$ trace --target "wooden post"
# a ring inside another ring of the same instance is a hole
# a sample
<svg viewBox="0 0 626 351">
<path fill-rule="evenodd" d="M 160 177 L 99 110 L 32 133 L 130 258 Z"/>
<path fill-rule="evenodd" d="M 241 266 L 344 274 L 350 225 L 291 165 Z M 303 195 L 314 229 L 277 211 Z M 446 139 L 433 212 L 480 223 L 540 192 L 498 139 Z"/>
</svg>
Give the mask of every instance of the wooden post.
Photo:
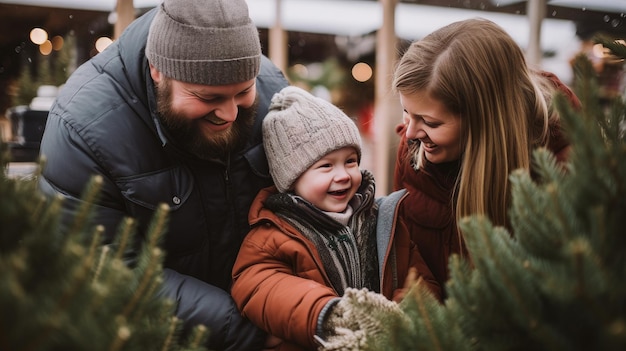
<svg viewBox="0 0 626 351">
<path fill-rule="evenodd" d="M 381 0 L 383 15 L 382 27 L 377 31 L 375 84 L 374 141 L 373 173 L 376 181 L 376 192 L 378 196 L 388 194 L 392 188 L 393 172 L 398 141 L 394 129 L 395 125 L 401 121 L 401 110 L 398 98 L 391 93 L 391 81 L 394 67 L 397 60 L 397 37 L 395 31 L 395 11 L 398 0 Z"/>
<path fill-rule="evenodd" d="M 135 18 L 135 10 L 133 0 L 117 0 L 116 10 L 117 18 L 114 27 L 114 34 L 112 39 L 115 40 L 121 35 L 124 30 Z"/>
<path fill-rule="evenodd" d="M 526 55 L 528 62 L 531 66 L 539 66 L 542 60 L 541 37 L 541 30 L 542 22 L 545 17 L 547 9 L 547 5 L 546 0 L 528 0 L 527 5 L 527 14 L 529 21 L 529 35 L 528 46 L 526 49 Z"/>
<path fill-rule="evenodd" d="M 281 4 L 281 0 L 276 0 L 275 15 L 274 25 L 269 30 L 269 58 L 283 73 L 287 73 L 288 60 L 287 49 L 287 34 L 282 27 L 282 20 L 281 15 L 282 11 Z"/>
</svg>

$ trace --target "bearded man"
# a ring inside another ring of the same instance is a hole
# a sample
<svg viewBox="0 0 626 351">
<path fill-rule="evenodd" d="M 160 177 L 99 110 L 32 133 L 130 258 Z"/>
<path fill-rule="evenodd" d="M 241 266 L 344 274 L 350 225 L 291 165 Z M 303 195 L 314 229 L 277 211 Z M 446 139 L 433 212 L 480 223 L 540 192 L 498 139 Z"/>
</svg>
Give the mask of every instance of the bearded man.
<svg viewBox="0 0 626 351">
<path fill-rule="evenodd" d="M 93 222 L 105 227 L 105 245 L 113 242 L 119 223 L 126 217 L 136 218 L 138 239 L 128 256 L 130 264 L 138 251 L 157 207 L 165 202 L 169 207 L 168 227 L 161 245 L 166 253 L 163 290 L 159 293 L 176 301 L 178 317 L 184 320 L 186 329 L 198 324 L 205 324 L 211 332 L 207 348 L 214 350 L 253 350 L 262 348 L 265 335 L 241 317 L 230 295 L 231 270 L 241 243 L 249 228 L 247 217 L 252 200 L 260 189 L 272 184 L 262 143 L 261 126 L 272 96 L 288 84 L 282 73 L 262 53 L 257 29 L 250 19 L 245 0 L 165 0 L 156 8 L 135 20 L 113 44 L 77 69 L 63 87 L 49 115 L 41 146 L 41 155 L 47 160 L 39 183 L 44 194 L 63 197 L 64 225 L 69 223 L 80 206 L 82 193 L 92 176 L 99 175 L 103 181 L 103 188 L 95 206 Z"/>
</svg>

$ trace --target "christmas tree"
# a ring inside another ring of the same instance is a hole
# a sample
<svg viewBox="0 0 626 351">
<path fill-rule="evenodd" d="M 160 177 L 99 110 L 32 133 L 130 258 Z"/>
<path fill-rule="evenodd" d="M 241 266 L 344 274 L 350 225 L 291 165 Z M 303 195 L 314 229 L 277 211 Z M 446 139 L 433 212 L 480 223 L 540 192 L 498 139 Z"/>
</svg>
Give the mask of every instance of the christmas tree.
<svg viewBox="0 0 626 351">
<path fill-rule="evenodd" d="M 206 329 L 198 326 L 189 336 L 183 337 L 181 333 L 182 324 L 174 315 L 175 306 L 172 301 L 155 297 L 161 283 L 163 253 L 158 247 L 167 219 L 167 206 L 156 213 L 147 239 L 135 267 L 131 269 L 122 261 L 122 254 L 135 233 L 135 224 L 130 218 L 120 228 L 116 242 L 111 245 L 102 245 L 100 239 L 103 228 L 89 225 L 91 206 L 100 189 L 100 180 L 96 176 L 84 192 L 85 206 L 76 217 L 69 233 L 58 233 L 61 199 L 47 200 L 37 189 L 37 174 L 27 178 L 10 178 L 5 171 L 0 173 L 0 275 L 0 351 L 89 350 L 206 350 L 202 345 L 206 337 Z M 4 170 L 8 163 L 7 145 L 0 142 L 0 165 Z"/>
<path fill-rule="evenodd" d="M 609 106 L 600 102 L 598 85 L 591 64 L 585 56 L 578 56 L 575 63 L 575 91 L 582 104 L 582 110 L 573 109 L 565 97 L 557 94 L 554 101 L 573 147 L 566 169 L 558 165 L 553 154 L 542 148 L 534 152 L 534 166 L 541 176 L 535 181 L 525 172 L 512 173 L 511 231 L 493 226 L 489 220 L 480 216 L 470 216 L 460 223 L 473 265 L 457 256 L 450 259 L 451 276 L 446 286 L 449 298 L 441 305 L 418 284 L 413 286 L 408 297 L 401 303 L 402 314 L 368 310 L 384 322 L 382 331 L 368 341 L 367 349 L 380 350 L 626 350 L 626 105 L 620 96 Z M 624 47 L 615 42 L 608 42 L 606 46 L 612 49 L 614 54 L 625 57 Z"/>
</svg>

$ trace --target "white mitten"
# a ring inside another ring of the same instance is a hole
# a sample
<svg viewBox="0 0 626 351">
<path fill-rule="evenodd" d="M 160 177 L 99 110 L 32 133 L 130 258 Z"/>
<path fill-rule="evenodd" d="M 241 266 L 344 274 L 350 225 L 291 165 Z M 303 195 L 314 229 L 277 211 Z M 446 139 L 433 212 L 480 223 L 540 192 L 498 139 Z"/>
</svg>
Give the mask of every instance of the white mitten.
<svg viewBox="0 0 626 351">
<path fill-rule="evenodd" d="M 324 332 L 324 340 L 318 339 L 321 345 L 317 350 L 324 351 L 334 351 L 363 350 L 367 344 L 369 340 L 374 340 L 380 333 L 384 332 L 384 321 L 381 317 L 389 314 L 403 318 L 404 314 L 396 303 L 377 293 L 362 289 L 361 290 L 348 288 L 341 299 L 332 308 L 327 314 L 322 325 Z"/>
</svg>

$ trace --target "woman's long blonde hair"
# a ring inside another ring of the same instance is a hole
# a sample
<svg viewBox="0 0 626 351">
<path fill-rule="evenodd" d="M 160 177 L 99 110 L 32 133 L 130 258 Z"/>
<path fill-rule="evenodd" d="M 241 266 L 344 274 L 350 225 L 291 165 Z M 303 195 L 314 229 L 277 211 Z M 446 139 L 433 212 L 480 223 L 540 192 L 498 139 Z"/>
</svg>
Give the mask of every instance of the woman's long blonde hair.
<svg viewBox="0 0 626 351">
<path fill-rule="evenodd" d="M 411 44 L 401 59 L 394 74 L 393 87 L 395 91 L 407 95 L 420 91 L 428 93 L 461 118 L 461 140 L 463 144 L 460 171 L 457 177 L 455 194 L 451 200 L 455 204 L 457 224 L 460 218 L 473 214 L 484 214 L 496 225 L 508 225 L 507 210 L 510 202 L 509 175 L 515 169 L 530 169 L 532 149 L 548 143 L 550 119 L 548 85 L 539 83 L 538 78 L 527 66 L 522 50 L 504 30 L 493 22 L 483 19 L 470 19 L 450 24 Z M 423 164 L 423 152 L 419 151 L 413 155 L 417 167 Z"/>
</svg>

